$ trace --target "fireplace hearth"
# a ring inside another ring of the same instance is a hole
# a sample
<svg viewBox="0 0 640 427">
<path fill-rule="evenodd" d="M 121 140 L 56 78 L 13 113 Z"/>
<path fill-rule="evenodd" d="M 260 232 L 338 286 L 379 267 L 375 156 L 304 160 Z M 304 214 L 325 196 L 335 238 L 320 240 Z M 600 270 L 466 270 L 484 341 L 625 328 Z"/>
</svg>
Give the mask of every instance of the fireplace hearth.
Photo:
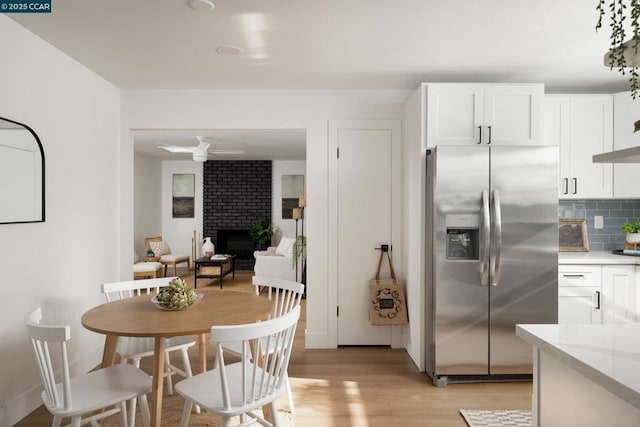
<svg viewBox="0 0 640 427">
<path fill-rule="evenodd" d="M 253 241 L 248 230 L 217 230 L 217 238 L 216 253 L 225 254 L 232 254 L 237 256 L 235 261 L 237 269 L 243 270 L 252 269 L 254 264 L 254 258 L 253 254 L 254 250 L 254 246 Z"/>
</svg>

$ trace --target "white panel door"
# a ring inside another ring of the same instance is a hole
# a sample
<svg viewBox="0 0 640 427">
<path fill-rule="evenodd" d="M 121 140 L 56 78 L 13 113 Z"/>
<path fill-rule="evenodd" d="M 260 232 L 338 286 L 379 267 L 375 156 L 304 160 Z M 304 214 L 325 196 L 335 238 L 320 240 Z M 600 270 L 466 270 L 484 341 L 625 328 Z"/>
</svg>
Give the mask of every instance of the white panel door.
<svg viewBox="0 0 640 427">
<path fill-rule="evenodd" d="M 339 127 L 335 132 L 339 154 L 337 161 L 337 301 L 339 309 L 337 324 L 337 345 L 391 345 L 391 327 L 370 326 L 368 314 L 368 281 L 375 276 L 380 252 L 374 249 L 382 244 L 393 245 L 394 221 L 399 221 L 399 215 L 393 211 L 399 197 L 394 197 L 394 173 L 393 162 L 399 155 L 399 147 L 394 147 L 394 138 L 400 139 L 394 132 L 399 133 L 399 122 L 396 130 L 389 128 L 375 128 L 375 122 L 366 121 L 360 126 Z M 397 272 L 401 264 L 392 254 Z M 380 277 L 388 277 L 389 271 L 387 266 Z"/>
</svg>

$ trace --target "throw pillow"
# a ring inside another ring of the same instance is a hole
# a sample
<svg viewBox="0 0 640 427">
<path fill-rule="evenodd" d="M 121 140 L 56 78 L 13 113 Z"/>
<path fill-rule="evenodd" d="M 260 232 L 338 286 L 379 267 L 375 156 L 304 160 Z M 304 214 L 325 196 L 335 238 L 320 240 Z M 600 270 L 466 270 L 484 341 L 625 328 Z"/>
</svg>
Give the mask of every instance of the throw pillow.
<svg viewBox="0 0 640 427">
<path fill-rule="evenodd" d="M 171 253 L 171 250 L 167 243 L 163 241 L 158 241 L 160 242 L 151 242 L 149 243 L 151 248 L 155 255 L 156 256 L 160 256 Z"/>
<path fill-rule="evenodd" d="M 282 237 L 276 249 L 276 254 L 281 255 L 285 257 L 292 257 L 293 247 L 294 242 L 295 244 L 295 239 L 286 237 Z"/>
</svg>

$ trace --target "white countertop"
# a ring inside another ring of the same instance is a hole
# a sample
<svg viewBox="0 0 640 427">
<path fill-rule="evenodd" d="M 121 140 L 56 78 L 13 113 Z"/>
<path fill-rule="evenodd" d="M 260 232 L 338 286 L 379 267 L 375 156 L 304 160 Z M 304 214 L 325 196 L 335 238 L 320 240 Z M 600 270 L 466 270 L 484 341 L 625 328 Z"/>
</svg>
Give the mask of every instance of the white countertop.
<svg viewBox="0 0 640 427">
<path fill-rule="evenodd" d="M 558 257 L 558 264 L 597 264 L 640 265 L 640 257 L 635 256 L 617 255 L 610 252 L 598 251 L 592 251 L 588 252 L 559 252 Z"/>
<path fill-rule="evenodd" d="M 547 353 L 562 363 L 576 370 L 589 379 L 640 410 L 640 324 L 565 325 L 549 325 L 516 325 L 516 335 Z"/>
</svg>

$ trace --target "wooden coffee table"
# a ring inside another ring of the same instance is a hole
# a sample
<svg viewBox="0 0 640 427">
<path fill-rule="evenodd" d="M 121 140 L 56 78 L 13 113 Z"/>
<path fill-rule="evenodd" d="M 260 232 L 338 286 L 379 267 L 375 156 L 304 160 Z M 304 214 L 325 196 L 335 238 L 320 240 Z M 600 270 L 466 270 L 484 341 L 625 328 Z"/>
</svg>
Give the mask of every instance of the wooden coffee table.
<svg viewBox="0 0 640 427">
<path fill-rule="evenodd" d="M 236 255 L 228 255 L 226 258 L 214 259 L 207 257 L 198 258 L 195 262 L 194 271 L 194 288 L 197 288 L 197 279 L 200 278 L 219 279 L 220 288 L 223 289 L 223 277 L 231 273 L 234 280 L 235 278 L 235 261 Z"/>
</svg>

